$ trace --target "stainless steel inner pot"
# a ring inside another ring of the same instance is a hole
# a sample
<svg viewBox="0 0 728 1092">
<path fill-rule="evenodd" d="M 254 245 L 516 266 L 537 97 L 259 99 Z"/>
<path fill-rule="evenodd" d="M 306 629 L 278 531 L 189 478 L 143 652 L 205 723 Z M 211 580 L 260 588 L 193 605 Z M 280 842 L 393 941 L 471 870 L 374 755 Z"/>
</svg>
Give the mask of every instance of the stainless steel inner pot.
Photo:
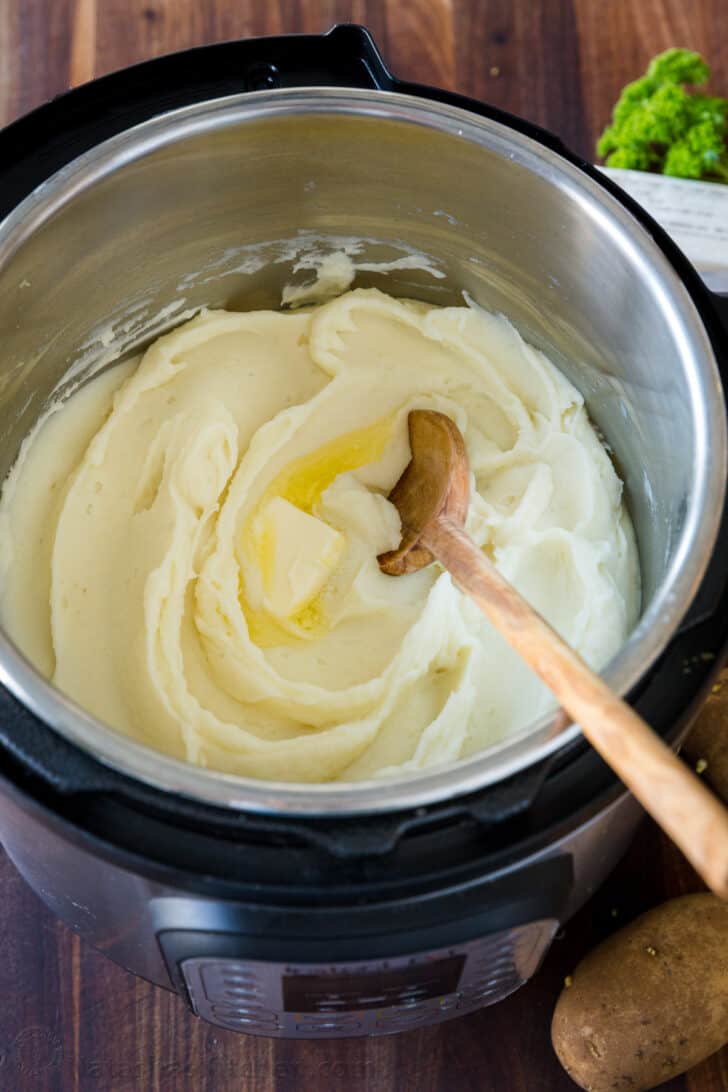
<svg viewBox="0 0 728 1092">
<path fill-rule="evenodd" d="M 464 291 L 485 307 L 506 313 L 528 339 L 548 352 L 585 396 L 589 411 L 614 452 L 638 535 L 644 586 L 643 613 L 638 626 L 604 674 L 623 693 L 639 680 L 670 640 L 698 588 L 715 540 L 726 480 L 726 433 L 722 390 L 710 343 L 687 290 L 648 233 L 618 202 L 578 169 L 529 137 L 458 108 L 395 93 L 321 88 L 242 94 L 170 112 L 113 138 L 72 162 L 26 199 L 0 226 L 0 476 L 9 472 L 22 441 L 51 403 L 114 354 L 114 345 L 139 344 L 201 304 L 244 309 L 279 305 L 284 284 L 307 277 L 295 269 L 296 257 L 341 246 L 341 237 L 365 239 L 355 261 L 373 263 L 399 258 L 398 269 L 361 271 L 356 282 L 439 303 L 462 303 Z M 44 681 L 3 634 L 0 638 L 0 680 L 42 719 L 102 761 L 147 782 L 218 804 L 301 814 L 376 811 L 434 801 L 498 781 L 574 738 L 577 726 L 550 739 L 551 716 L 480 756 L 404 780 L 327 786 L 259 782 L 202 770 L 152 752 L 94 720 Z M 429 257 L 440 278 L 422 268 L 417 253 Z"/>
</svg>

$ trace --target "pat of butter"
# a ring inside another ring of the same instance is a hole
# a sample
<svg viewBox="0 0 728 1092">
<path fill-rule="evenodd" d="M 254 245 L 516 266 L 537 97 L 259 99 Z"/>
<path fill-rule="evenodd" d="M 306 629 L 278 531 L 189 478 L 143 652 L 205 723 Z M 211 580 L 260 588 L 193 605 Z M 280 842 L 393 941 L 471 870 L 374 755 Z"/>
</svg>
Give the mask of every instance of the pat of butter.
<svg viewBox="0 0 728 1092">
<path fill-rule="evenodd" d="M 305 512 L 281 497 L 274 497 L 265 507 L 261 514 L 258 532 L 258 548 L 266 607 L 271 614 L 281 619 L 288 619 L 299 613 L 318 595 L 342 556 L 346 543 L 345 537 L 321 520 Z"/>
</svg>

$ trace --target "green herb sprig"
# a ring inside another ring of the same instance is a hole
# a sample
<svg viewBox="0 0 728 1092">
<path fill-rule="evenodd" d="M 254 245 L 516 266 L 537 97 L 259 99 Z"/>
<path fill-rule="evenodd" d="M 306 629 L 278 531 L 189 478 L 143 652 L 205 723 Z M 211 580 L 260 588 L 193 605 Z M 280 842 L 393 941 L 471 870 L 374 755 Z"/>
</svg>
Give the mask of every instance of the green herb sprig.
<svg viewBox="0 0 728 1092">
<path fill-rule="evenodd" d="M 685 86 L 700 87 L 706 83 L 710 75 L 709 67 L 699 53 L 674 47 L 655 57 L 643 77 L 625 86 L 614 108 L 612 122 L 603 132 L 597 144 L 597 151 L 610 167 L 657 172 L 678 177 L 728 182 L 728 100 L 687 90 Z"/>
</svg>

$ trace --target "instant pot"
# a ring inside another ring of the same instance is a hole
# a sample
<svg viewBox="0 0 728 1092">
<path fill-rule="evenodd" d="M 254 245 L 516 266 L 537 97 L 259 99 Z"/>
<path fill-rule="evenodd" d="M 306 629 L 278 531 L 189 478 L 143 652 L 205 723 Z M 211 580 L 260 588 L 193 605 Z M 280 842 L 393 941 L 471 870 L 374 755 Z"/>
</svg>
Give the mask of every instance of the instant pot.
<svg viewBox="0 0 728 1092">
<path fill-rule="evenodd" d="M 169 56 L 97 80 L 42 107 L 0 133 L 0 474 L 7 475 L 27 434 L 52 404 L 95 370 L 204 305 L 244 308 L 279 306 L 284 284 L 305 281 L 322 254 L 347 246 L 359 270 L 357 282 L 446 305 L 468 299 L 508 315 L 530 341 L 547 350 L 580 390 L 619 467 L 638 538 L 644 584 L 642 619 L 604 675 L 664 737 L 677 746 L 723 656 L 728 634 L 725 377 L 728 366 L 728 312 L 659 227 L 613 183 L 543 130 L 484 104 L 393 78 L 365 29 L 340 25 L 327 34 L 230 42 Z M 638 806 L 573 726 L 550 714 L 484 754 L 404 779 L 309 785 L 252 781 L 184 764 L 150 750 L 95 721 L 43 679 L 3 634 L 0 638 L 0 834 L 9 857 L 47 905 L 89 941 L 131 971 L 181 994 L 197 1014 L 222 1027 L 270 1036 L 341 1037 L 386 1033 L 444 1020 L 500 1000 L 534 974 L 557 929 L 595 890 L 623 852 L 641 815 Z"/>
</svg>

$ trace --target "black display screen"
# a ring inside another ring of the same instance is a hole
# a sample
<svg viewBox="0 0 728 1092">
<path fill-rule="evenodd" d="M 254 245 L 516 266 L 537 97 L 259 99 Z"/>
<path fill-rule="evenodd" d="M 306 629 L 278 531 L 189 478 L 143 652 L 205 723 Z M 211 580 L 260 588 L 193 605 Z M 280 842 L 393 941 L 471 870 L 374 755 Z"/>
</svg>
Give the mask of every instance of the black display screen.
<svg viewBox="0 0 728 1092">
<path fill-rule="evenodd" d="M 413 965 L 367 972 L 318 975 L 297 974 L 283 976 L 283 1002 L 285 1011 L 303 1013 L 324 1012 L 333 1013 L 401 1005 L 425 1000 L 452 993 L 456 990 L 464 966 L 465 955 L 458 955 Z"/>
</svg>

